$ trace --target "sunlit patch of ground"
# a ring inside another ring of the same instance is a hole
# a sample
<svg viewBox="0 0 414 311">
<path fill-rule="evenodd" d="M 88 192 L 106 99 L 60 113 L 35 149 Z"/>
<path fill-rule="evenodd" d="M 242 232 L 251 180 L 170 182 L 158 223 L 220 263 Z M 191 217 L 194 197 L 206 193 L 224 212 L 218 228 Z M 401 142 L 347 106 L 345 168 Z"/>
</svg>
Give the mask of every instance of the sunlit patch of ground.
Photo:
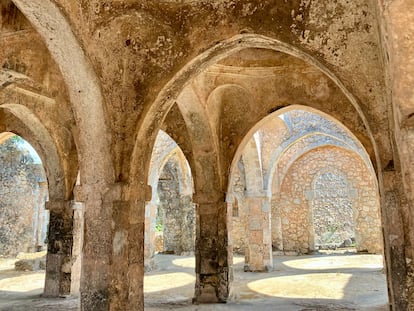
<svg viewBox="0 0 414 311">
<path fill-rule="evenodd" d="M 309 257 L 304 259 L 290 260 L 284 262 L 283 264 L 292 268 L 298 269 L 313 270 L 343 269 L 379 269 L 379 270 L 383 268 L 383 257 L 380 255 L 342 255 L 340 256 L 333 256 L 313 257 Z"/>
<path fill-rule="evenodd" d="M 14 264 L 16 261 L 16 259 L 12 258 L 0 258 L 0 271 L 11 270 L 15 269 L 14 268 Z"/>
<path fill-rule="evenodd" d="M 320 273 L 316 274 L 311 274 L 293 275 L 267 278 L 247 283 L 249 289 L 255 292 L 269 296 L 289 298 L 332 299 L 344 299 L 344 291 L 352 276 L 351 274 L 339 273 Z"/>
<path fill-rule="evenodd" d="M 195 257 L 186 257 L 182 258 L 178 257 L 178 258 L 172 260 L 173 265 L 174 265 L 178 267 L 189 268 L 194 269 L 195 267 Z M 162 256 L 161 254 L 160 256 Z"/>
<path fill-rule="evenodd" d="M 27 272 L 19 275 L 15 274 L 16 275 L 10 275 L 10 277 L 6 278 L 0 280 L 0 291 L 18 292 L 22 293 L 30 291 L 39 291 L 39 295 L 42 291 L 45 283 L 44 276 L 45 276 L 44 271 L 39 272 Z"/>
<path fill-rule="evenodd" d="M 144 278 L 144 293 L 152 293 L 161 291 L 165 291 L 171 289 L 188 285 L 190 284 L 194 284 L 195 280 L 195 276 L 191 274 L 180 272 L 175 272 L 171 273 L 166 273 L 154 275 L 146 275 Z"/>
<path fill-rule="evenodd" d="M 234 279 L 228 304 L 198 305 L 191 304 L 194 293 L 195 279 L 194 269 L 195 263 L 194 257 L 182 257 L 170 255 L 156 255 L 156 269 L 146 274 L 144 280 L 145 311 L 165 310 L 200 311 L 232 310 L 236 311 L 253 310 L 268 311 L 272 310 L 285 311 L 299 311 L 318 310 L 323 311 L 342 310 L 386 311 L 387 299 L 385 276 L 382 272 L 382 257 L 377 255 L 336 255 L 325 256 L 274 256 L 274 271 L 266 273 L 243 272 L 244 257 L 238 256 L 234 257 Z M 77 310 L 79 301 L 75 299 L 46 299 L 40 297 L 44 282 L 44 272 L 18 272 L 13 270 L 14 260 L 0 259 L 0 310 L 15 311 L 69 311 Z"/>
<path fill-rule="evenodd" d="M 233 259 L 233 265 L 244 264 L 245 260 L 245 258 L 241 256 L 234 256 Z"/>
</svg>

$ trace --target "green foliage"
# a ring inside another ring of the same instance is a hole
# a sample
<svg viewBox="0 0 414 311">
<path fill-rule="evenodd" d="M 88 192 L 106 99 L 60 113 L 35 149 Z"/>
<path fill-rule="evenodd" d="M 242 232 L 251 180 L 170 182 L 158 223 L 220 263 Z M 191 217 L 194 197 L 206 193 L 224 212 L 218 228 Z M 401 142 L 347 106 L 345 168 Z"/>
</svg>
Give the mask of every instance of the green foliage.
<svg viewBox="0 0 414 311">
<path fill-rule="evenodd" d="M 338 230 L 338 225 L 328 225 L 325 232 L 323 233 L 322 238 L 323 242 L 326 243 L 331 243 L 335 242 L 335 234 Z"/>
<path fill-rule="evenodd" d="M 10 138 L 10 139 L 13 143 L 18 144 L 22 143 L 24 142 L 23 138 L 17 135 L 15 135 Z"/>
<path fill-rule="evenodd" d="M 163 232 L 163 225 L 161 223 L 157 223 L 155 226 L 156 233 L 157 232 Z"/>
</svg>

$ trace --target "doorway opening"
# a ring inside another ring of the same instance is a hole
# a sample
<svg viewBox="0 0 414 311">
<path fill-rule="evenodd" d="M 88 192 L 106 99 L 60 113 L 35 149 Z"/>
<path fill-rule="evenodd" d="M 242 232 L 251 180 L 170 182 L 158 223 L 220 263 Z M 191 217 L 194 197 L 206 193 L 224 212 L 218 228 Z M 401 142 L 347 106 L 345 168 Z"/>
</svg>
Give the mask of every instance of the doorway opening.
<svg viewBox="0 0 414 311">
<path fill-rule="evenodd" d="M 193 183 L 190 167 L 183 153 L 175 141 L 165 132 L 160 130 L 155 143 L 151 160 L 149 180 L 152 190 L 152 200 L 146 204 L 145 239 L 145 263 L 146 273 L 144 277 L 144 294 L 146 307 L 158 307 L 170 303 L 191 303 L 195 279 L 195 266 L 194 249 L 195 245 L 196 209 L 192 201 L 193 189 Z"/>
<path fill-rule="evenodd" d="M 383 270 L 381 226 L 378 187 L 374 170 L 367 154 L 361 143 L 340 123 L 327 115 L 307 107 L 293 105 L 272 114 L 260 122 L 251 136 L 245 139 L 241 147 L 240 157 L 233 167 L 228 202 L 237 206 L 237 213 L 232 212 L 232 238 L 234 254 L 235 279 L 233 293 L 241 299 L 254 293 L 261 298 L 267 297 L 282 304 L 294 298 L 305 306 L 314 305 L 318 300 L 331 299 L 338 305 L 353 307 L 383 306 L 387 305 L 386 282 Z M 241 271 L 263 271 L 269 274 L 241 275 Z M 369 288 L 373 288 L 379 295 L 373 295 Z"/>
<path fill-rule="evenodd" d="M 49 213 L 45 208 L 45 203 L 48 199 L 48 183 L 41 159 L 31 145 L 21 137 L 11 132 L 0 133 L 0 224 L 0 268 L 3 274 L 8 276 L 1 280 L 1 289 L 10 292 L 11 299 L 19 299 L 19 293 L 27 291 L 42 294 L 44 286 L 44 272 L 46 268 L 47 234 L 49 219 Z M 17 285 L 16 279 L 20 280 Z"/>
</svg>

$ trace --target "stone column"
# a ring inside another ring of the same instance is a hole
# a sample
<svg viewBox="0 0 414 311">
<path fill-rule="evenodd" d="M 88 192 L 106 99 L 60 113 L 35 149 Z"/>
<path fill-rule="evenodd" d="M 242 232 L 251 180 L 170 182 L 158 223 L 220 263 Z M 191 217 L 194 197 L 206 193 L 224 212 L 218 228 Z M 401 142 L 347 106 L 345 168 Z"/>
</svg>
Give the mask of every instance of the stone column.
<svg viewBox="0 0 414 311">
<path fill-rule="evenodd" d="M 264 194 L 257 194 L 245 193 L 245 201 L 247 205 L 248 214 L 246 233 L 247 234 L 246 243 L 247 244 L 245 258 L 245 271 L 271 271 L 273 267 L 272 249 L 271 216 L 270 199 Z"/>
<path fill-rule="evenodd" d="M 44 249 L 46 242 L 48 227 L 49 217 L 48 213 L 45 209 L 45 203 L 47 199 L 48 195 L 48 185 L 46 181 L 42 182 L 39 182 L 38 205 L 39 209 L 38 210 L 38 222 L 36 242 L 36 250 L 38 251 Z"/>
<path fill-rule="evenodd" d="M 383 222 L 385 229 L 385 249 L 388 267 L 391 272 L 388 276 L 387 280 L 390 288 L 390 298 L 391 310 L 414 310 L 414 212 L 414 157 L 413 153 L 414 145 L 414 118 L 410 117 L 402 127 L 396 126 L 395 133 L 400 161 L 387 168 L 384 174 L 384 183 L 387 193 L 385 205 L 386 211 L 383 209 Z"/>
<path fill-rule="evenodd" d="M 44 297 L 57 297 L 70 294 L 71 280 L 71 256 L 73 240 L 72 232 L 73 222 L 73 212 L 71 206 L 71 201 L 61 200 L 63 201 L 50 201 L 46 203 L 46 207 L 49 211 L 50 214 L 48 236 L 48 249 L 46 263 L 46 273 L 44 293 Z"/>
<path fill-rule="evenodd" d="M 384 206 L 382 209 L 382 217 L 384 234 L 385 238 L 384 243 L 384 253 L 386 260 L 387 280 L 389 291 L 389 297 L 391 310 L 407 310 L 408 305 L 406 300 L 407 294 L 407 273 L 405 247 L 406 248 L 404 234 L 403 217 L 400 208 L 399 195 L 398 191 L 387 191 L 381 202 Z M 390 174 L 384 173 L 385 176 Z"/>
<path fill-rule="evenodd" d="M 129 202 L 122 200 L 123 183 L 117 184 L 100 184 L 75 186 L 75 198 L 77 202 L 82 202 L 84 206 L 83 239 L 82 257 L 80 287 L 81 311 L 100 310 L 127 310 L 126 305 L 128 301 L 128 228 Z"/>
<path fill-rule="evenodd" d="M 152 201 L 146 203 L 145 210 L 145 226 L 144 249 L 144 260 L 145 268 L 147 271 L 152 269 L 154 266 L 155 242 L 156 230 L 155 226 L 156 224 L 157 210 L 157 206 L 156 201 L 152 200 Z"/>
<path fill-rule="evenodd" d="M 228 222 L 227 203 L 225 202 L 223 193 L 196 193 L 194 199 L 197 209 L 195 257 L 196 257 L 196 281 L 194 303 L 209 303 L 224 302 L 228 299 L 230 282 L 229 273 L 229 255 L 230 249 L 228 245 Z"/>
<path fill-rule="evenodd" d="M 195 214 L 195 206 L 192 201 L 192 194 L 190 195 L 180 195 L 179 202 L 180 202 L 181 220 L 180 222 L 182 230 L 181 235 L 181 240 L 180 247 L 182 251 L 181 255 L 188 255 L 194 252 L 195 232 L 195 221 L 196 223 Z"/>
<path fill-rule="evenodd" d="M 109 294 L 110 306 L 109 310 L 113 311 L 134 310 L 141 310 L 134 308 L 128 308 L 128 301 L 131 296 L 129 291 L 132 283 L 136 282 L 135 277 L 137 276 L 132 274 L 130 269 L 137 254 L 131 251 L 131 245 L 137 245 L 143 250 L 144 241 L 143 221 L 141 227 L 142 231 L 138 233 L 130 229 L 130 215 L 131 201 L 122 200 L 118 196 L 118 199 L 113 198 L 113 201 L 109 204 L 113 207 L 112 238 L 110 257 L 111 266 L 109 278 Z M 138 270 L 142 273 L 142 278 L 144 273 L 143 252 L 141 252 L 139 259 L 140 266 Z"/>
<path fill-rule="evenodd" d="M 84 214 L 83 207 L 83 203 L 78 202 L 74 202 L 72 207 L 74 212 L 73 219 L 73 240 L 72 259 L 73 265 L 72 263 L 71 286 L 71 296 L 79 296 L 80 292 L 80 284 L 82 261 L 82 256 L 83 234 L 84 227 L 83 224 L 83 220 Z"/>
<path fill-rule="evenodd" d="M 45 202 L 47 201 L 48 193 L 48 185 L 46 181 L 41 181 L 37 183 L 34 205 L 33 226 L 34 226 L 33 245 L 31 249 L 35 252 L 44 250 L 46 243 L 47 233 L 48 229 L 48 214 L 45 208 Z"/>
<path fill-rule="evenodd" d="M 228 239 L 227 243 L 228 247 L 228 253 L 229 273 L 228 277 L 229 283 L 233 282 L 234 278 L 234 272 L 233 265 L 234 259 L 233 240 L 232 236 L 233 230 L 233 205 L 234 199 L 232 195 L 228 196 L 227 196 L 226 200 L 227 210 L 227 225 Z"/>
<path fill-rule="evenodd" d="M 147 191 L 147 198 L 137 198 L 131 201 L 130 212 L 125 216 L 128 216 L 129 225 L 128 238 L 129 242 L 128 263 L 128 272 L 129 286 L 126 291 L 128 302 L 127 308 L 118 310 L 139 311 L 144 310 L 143 284 L 144 270 L 144 243 L 141 242 L 144 240 L 145 208 L 146 202 L 151 201 L 151 191 Z"/>
<path fill-rule="evenodd" d="M 283 234 L 282 225 L 281 214 L 280 197 L 278 196 L 273 196 L 271 202 L 271 218 L 272 240 L 272 245 L 274 244 L 276 249 L 279 251 L 283 251 L 284 250 L 283 245 Z"/>
<path fill-rule="evenodd" d="M 81 199 L 75 198 L 84 203 L 84 235 L 82 255 L 82 262 L 80 288 L 81 296 L 81 311 L 96 310 L 109 310 L 109 297 L 110 257 L 112 245 L 111 241 L 112 235 L 111 229 L 112 221 L 112 204 L 105 202 L 100 194 L 101 189 L 94 189 L 94 187 L 87 188 L 82 186 L 85 198 Z"/>
</svg>

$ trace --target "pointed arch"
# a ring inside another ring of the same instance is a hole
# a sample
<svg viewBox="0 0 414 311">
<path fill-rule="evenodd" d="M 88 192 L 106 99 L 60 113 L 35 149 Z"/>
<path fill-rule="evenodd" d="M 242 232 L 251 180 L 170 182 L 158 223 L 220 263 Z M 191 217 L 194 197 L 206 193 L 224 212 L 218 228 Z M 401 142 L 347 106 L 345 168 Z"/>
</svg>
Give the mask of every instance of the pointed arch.
<svg viewBox="0 0 414 311">
<path fill-rule="evenodd" d="M 20 136 L 29 142 L 36 150 L 42 160 L 46 173 L 49 185 L 49 196 L 51 200 L 62 200 L 67 199 L 68 192 L 67 190 L 70 185 L 66 185 L 65 180 L 65 174 L 63 170 L 61 161 L 54 141 L 49 132 L 37 117 L 25 106 L 18 104 L 7 103 L 0 105 L 0 109 L 4 109 L 8 111 L 24 124 L 24 128 L 9 128 L 9 130 Z"/>
<path fill-rule="evenodd" d="M 84 184 L 92 184 L 104 181 L 113 182 L 113 172 L 110 154 L 110 140 L 109 131 L 105 122 L 103 107 L 103 100 L 99 83 L 91 64 L 85 55 L 69 23 L 55 3 L 49 0 L 12 0 L 43 38 L 47 47 L 60 69 L 66 84 L 74 111 L 77 125 L 79 129 L 79 144 L 78 148 L 80 163 L 81 176 Z M 99 154 L 100 161 L 95 160 L 94 154 Z"/>
</svg>

